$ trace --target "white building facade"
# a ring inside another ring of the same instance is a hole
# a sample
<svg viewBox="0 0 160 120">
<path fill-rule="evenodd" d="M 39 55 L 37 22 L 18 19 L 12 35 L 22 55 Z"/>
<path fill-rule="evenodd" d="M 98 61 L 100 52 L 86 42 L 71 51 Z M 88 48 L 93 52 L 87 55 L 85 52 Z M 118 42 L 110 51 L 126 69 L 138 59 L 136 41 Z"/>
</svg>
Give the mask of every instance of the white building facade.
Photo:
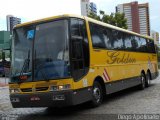
<svg viewBox="0 0 160 120">
<path fill-rule="evenodd" d="M 13 16 L 14 15 L 7 15 L 6 18 L 7 22 L 6 20 L 7 24 L 7 31 L 11 31 L 9 32 L 12 33 L 12 31 L 15 25 L 20 24 L 21 23 L 21 19 Z"/>
<path fill-rule="evenodd" d="M 154 43 L 158 45 L 159 43 L 159 33 L 153 30 L 151 32 L 151 36 L 154 40 Z"/>
<path fill-rule="evenodd" d="M 138 4 L 138 2 L 136 1 L 134 2 L 121 4 L 116 6 L 116 12 L 123 13 L 125 14 L 125 18 L 127 19 L 128 30 L 139 33 L 139 34 L 143 34 L 144 35 L 150 36 L 150 26 L 149 11 L 149 4 L 147 3 L 142 4 Z"/>
<path fill-rule="evenodd" d="M 81 0 L 81 15 L 86 16 L 88 16 L 91 12 L 95 14 L 96 16 L 97 14 L 97 8 L 95 3 L 91 2 L 88 0 Z"/>
</svg>

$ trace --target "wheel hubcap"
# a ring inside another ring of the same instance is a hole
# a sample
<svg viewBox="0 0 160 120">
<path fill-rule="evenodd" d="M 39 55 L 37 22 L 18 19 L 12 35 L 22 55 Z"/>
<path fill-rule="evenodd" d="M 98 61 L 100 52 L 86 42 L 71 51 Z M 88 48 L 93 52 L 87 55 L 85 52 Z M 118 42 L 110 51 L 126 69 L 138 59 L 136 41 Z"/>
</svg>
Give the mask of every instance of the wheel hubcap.
<svg viewBox="0 0 160 120">
<path fill-rule="evenodd" d="M 148 86 L 150 83 L 150 79 L 149 77 L 147 83 L 148 81 Z"/>
<path fill-rule="evenodd" d="M 145 87 L 145 81 L 143 80 L 145 80 L 143 76 L 142 77 L 142 86 Z"/>
<path fill-rule="evenodd" d="M 99 102 L 101 97 L 101 93 L 99 88 L 95 87 L 93 91 L 94 99 L 95 97 L 97 104 Z"/>
</svg>

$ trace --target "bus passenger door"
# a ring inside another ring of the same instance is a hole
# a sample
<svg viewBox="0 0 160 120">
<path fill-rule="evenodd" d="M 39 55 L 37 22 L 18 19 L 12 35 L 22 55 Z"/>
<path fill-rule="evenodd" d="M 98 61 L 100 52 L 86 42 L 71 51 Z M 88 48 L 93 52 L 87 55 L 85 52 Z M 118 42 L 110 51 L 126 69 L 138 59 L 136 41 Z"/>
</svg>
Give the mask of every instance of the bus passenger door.
<svg viewBox="0 0 160 120">
<path fill-rule="evenodd" d="M 70 48 L 71 52 L 70 51 L 71 55 L 71 65 L 72 77 L 73 77 L 75 81 L 77 81 L 85 75 L 89 68 L 89 48 L 86 30 L 85 24 L 84 20 L 79 19 L 75 18 L 71 18 L 70 27 L 71 37 L 70 35 L 71 41 L 71 50 Z"/>
</svg>

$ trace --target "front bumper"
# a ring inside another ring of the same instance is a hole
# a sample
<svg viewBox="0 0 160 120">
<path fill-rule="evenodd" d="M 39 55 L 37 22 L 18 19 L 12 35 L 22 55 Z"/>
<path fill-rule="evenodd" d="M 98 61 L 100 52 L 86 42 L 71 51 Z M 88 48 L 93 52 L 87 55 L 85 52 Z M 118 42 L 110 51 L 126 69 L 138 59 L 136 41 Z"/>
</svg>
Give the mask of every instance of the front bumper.
<svg viewBox="0 0 160 120">
<path fill-rule="evenodd" d="M 74 105 L 82 103 L 88 101 L 92 99 L 91 91 L 88 89 L 81 89 L 83 90 L 74 91 L 70 90 L 66 91 L 57 91 L 45 93 L 41 93 L 23 94 L 11 94 L 10 97 L 11 102 L 13 107 L 16 108 L 34 107 L 62 107 Z M 61 98 L 59 99 L 55 98 L 57 97 Z"/>
</svg>

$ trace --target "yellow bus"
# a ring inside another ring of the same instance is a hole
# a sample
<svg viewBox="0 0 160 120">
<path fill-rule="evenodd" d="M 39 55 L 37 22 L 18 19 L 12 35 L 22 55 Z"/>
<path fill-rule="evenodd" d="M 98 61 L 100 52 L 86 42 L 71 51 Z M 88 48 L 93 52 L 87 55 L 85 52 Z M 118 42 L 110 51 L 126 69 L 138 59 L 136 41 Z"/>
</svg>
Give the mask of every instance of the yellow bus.
<svg viewBox="0 0 160 120">
<path fill-rule="evenodd" d="M 11 102 L 14 108 L 27 107 L 61 107 L 80 104 L 89 101 L 94 107 L 99 106 L 102 102 L 104 95 L 113 93 L 134 86 L 138 86 L 142 89 L 150 85 L 150 80 L 155 79 L 158 75 L 157 60 L 157 56 L 153 40 L 149 37 L 143 36 L 139 34 L 113 26 L 84 16 L 68 15 L 60 15 L 62 16 L 57 16 L 30 22 L 18 25 L 14 28 L 13 33 L 12 51 L 11 72 L 12 70 L 10 81 L 9 83 L 10 97 Z"/>
</svg>

